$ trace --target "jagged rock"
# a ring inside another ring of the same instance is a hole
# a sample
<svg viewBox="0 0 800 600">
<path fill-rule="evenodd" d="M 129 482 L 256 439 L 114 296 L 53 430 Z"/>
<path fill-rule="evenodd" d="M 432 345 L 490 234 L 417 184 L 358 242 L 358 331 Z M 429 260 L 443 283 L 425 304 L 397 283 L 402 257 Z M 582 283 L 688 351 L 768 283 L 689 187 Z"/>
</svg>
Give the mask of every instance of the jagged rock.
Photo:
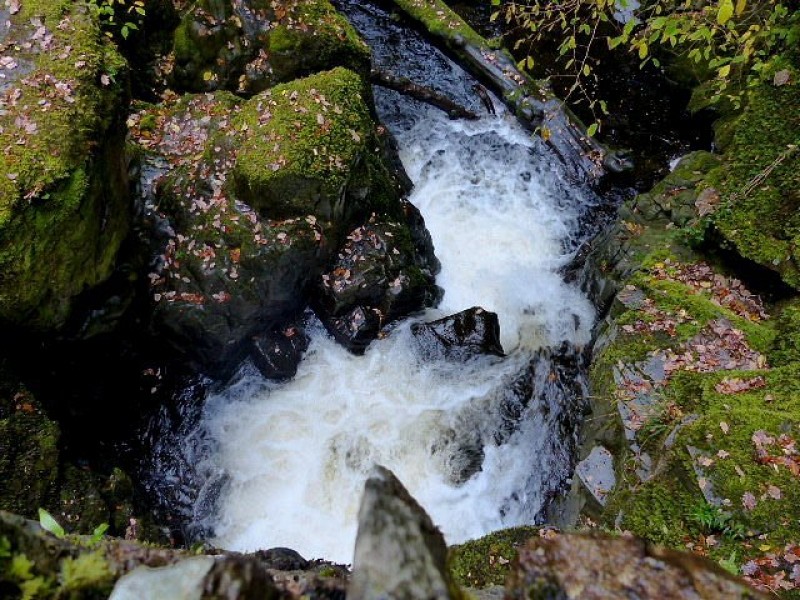
<svg viewBox="0 0 800 600">
<path fill-rule="evenodd" d="M 452 582 L 446 565 L 447 551 L 443 536 L 420 505 L 413 499 L 392 472 L 382 467 L 376 467 L 372 475 L 367 481 L 359 512 L 359 525 L 355 548 L 353 574 L 348 593 L 349 600 L 373 600 L 391 598 L 396 600 L 447 599 L 459 597 L 457 587 Z"/>
<path fill-rule="evenodd" d="M 315 297 L 316 312 L 337 340 L 350 350 L 359 353 L 378 335 L 381 327 L 401 317 L 434 304 L 441 298 L 441 290 L 435 284 L 434 276 L 439 266 L 432 252 L 432 246 L 419 237 L 416 241 L 411 233 L 412 225 L 380 218 L 373 214 L 367 223 L 350 232 L 331 270 L 323 275 Z M 415 228 L 424 228 L 424 222 L 416 220 L 418 213 L 410 212 Z"/>
<path fill-rule="evenodd" d="M 46 2 L 23 2 L 12 12 L 7 5 L 0 9 L 5 66 L 0 92 L 0 165 L 0 321 L 31 330 L 47 331 L 62 327 L 70 317 L 78 296 L 108 279 L 114 269 L 117 252 L 131 225 L 123 119 L 127 104 L 127 66 L 99 29 L 98 23 L 82 5 L 65 0 Z"/>
<path fill-rule="evenodd" d="M 424 359 L 437 359 L 464 360 L 485 355 L 504 356 L 500 338 L 499 321 L 496 314 L 476 306 L 451 316 L 424 324 L 416 324 L 411 327 Z"/>
<path fill-rule="evenodd" d="M 252 341 L 252 347 L 250 355 L 255 365 L 264 377 L 277 380 L 290 379 L 296 374 L 298 365 L 309 343 L 309 338 L 303 329 L 294 324 L 280 330 L 272 330 L 268 332 L 254 337 Z"/>
<path fill-rule="evenodd" d="M 731 599 L 753 599 L 766 597 L 730 575 L 712 562 L 692 554 L 663 549 L 635 539 L 597 537 L 586 535 L 561 535 L 552 533 L 543 537 L 533 538 L 521 549 L 507 584 L 506 597 L 510 600 L 631 598 L 659 600 L 664 598 Z"/>
<path fill-rule="evenodd" d="M 255 93 L 282 82 L 341 65 L 367 75 L 371 53 L 350 24 L 325 0 L 301 0 L 277 5 L 267 0 L 197 0 L 186 10 L 174 35 L 174 64 L 170 79 L 179 90 L 200 92 L 225 89 L 242 93 Z"/>
</svg>

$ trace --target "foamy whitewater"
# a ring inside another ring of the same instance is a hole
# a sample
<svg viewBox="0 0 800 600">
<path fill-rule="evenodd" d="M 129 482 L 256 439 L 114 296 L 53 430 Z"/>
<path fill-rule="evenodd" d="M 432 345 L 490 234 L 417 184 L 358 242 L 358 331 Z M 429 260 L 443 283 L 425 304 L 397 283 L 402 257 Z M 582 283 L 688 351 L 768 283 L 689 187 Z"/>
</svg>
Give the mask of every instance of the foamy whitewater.
<svg viewBox="0 0 800 600">
<path fill-rule="evenodd" d="M 375 463 L 393 470 L 443 531 L 449 543 L 457 543 L 498 528 L 530 522 L 543 505 L 542 493 L 553 459 L 544 442 L 553 434 L 534 410 L 504 445 L 496 445 L 497 412 L 491 408 L 511 378 L 520 372 L 536 348 L 565 341 L 587 343 L 594 312 L 581 292 L 563 283 L 556 271 L 568 258 L 565 241 L 575 233 L 579 194 L 563 182 L 544 149 L 507 114 L 471 122 L 451 121 L 439 111 L 386 92 L 378 92 L 382 115 L 397 136 L 404 165 L 415 184 L 411 200 L 423 214 L 443 267 L 437 281 L 446 291 L 441 305 L 421 318 L 427 321 L 477 305 L 498 313 L 506 358 L 486 358 L 464 365 L 440 361 L 424 364 L 416 353 L 408 322 L 401 324 L 386 338 L 373 343 L 362 358 L 350 354 L 333 342 L 318 323 L 310 324 L 311 345 L 294 380 L 283 384 L 270 383 L 248 369 L 230 388 L 207 399 L 200 423 L 187 447 L 201 439 L 206 452 L 196 463 L 197 471 L 224 473 L 226 479 L 207 519 L 219 547 L 243 551 L 286 545 L 305 555 L 347 563 L 352 560 L 358 506 L 365 479 Z M 464 483 L 456 476 L 476 442 L 484 448 L 482 469 Z"/>
</svg>

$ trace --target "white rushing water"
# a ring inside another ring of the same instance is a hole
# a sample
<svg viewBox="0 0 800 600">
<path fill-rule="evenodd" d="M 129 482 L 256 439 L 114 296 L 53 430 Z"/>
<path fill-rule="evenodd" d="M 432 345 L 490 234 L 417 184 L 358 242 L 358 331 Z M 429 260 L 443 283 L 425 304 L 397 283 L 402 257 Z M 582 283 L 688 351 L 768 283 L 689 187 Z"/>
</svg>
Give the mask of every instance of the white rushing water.
<svg viewBox="0 0 800 600">
<path fill-rule="evenodd" d="M 367 473 L 375 463 L 391 468 L 442 529 L 449 543 L 464 541 L 500 527 L 529 522 L 543 504 L 538 490 L 548 479 L 547 429 L 541 418 L 532 413 L 505 444 L 496 446 L 492 433 L 497 417 L 490 404 L 526 363 L 534 349 L 566 340 L 586 344 L 594 313 L 586 298 L 562 281 L 556 271 L 567 259 L 564 241 L 576 230 L 576 194 L 568 189 L 539 146 L 507 114 L 471 122 L 451 121 L 434 109 L 416 107 L 413 119 L 396 128 L 402 160 L 415 185 L 411 200 L 423 213 L 443 267 L 437 281 L 446 290 L 441 306 L 425 315 L 426 321 L 476 305 L 498 313 L 506 358 L 487 358 L 464 365 L 444 362 L 423 363 L 415 351 L 408 322 L 399 326 L 387 338 L 373 343 L 362 358 L 349 354 L 330 339 L 319 325 L 311 325 L 311 347 L 292 382 L 271 384 L 252 372 L 206 402 L 198 433 L 212 450 L 199 469 L 223 471 L 227 478 L 211 520 L 216 544 L 236 551 L 287 545 L 308 557 L 321 557 L 347 563 L 352 559 L 358 505 Z M 456 475 L 477 445 L 484 446 L 482 470 L 460 484 Z"/>
</svg>

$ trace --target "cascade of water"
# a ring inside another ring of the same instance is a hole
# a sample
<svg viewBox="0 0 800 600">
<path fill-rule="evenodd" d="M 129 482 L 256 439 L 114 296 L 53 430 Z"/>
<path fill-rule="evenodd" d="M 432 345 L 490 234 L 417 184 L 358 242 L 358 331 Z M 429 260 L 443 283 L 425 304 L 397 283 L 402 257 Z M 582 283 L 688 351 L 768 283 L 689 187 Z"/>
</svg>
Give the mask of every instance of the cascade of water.
<svg viewBox="0 0 800 600">
<path fill-rule="evenodd" d="M 586 192 L 566 183 L 552 157 L 505 112 L 473 122 L 452 121 L 437 110 L 386 90 L 375 90 L 380 117 L 398 139 L 402 162 L 415 185 L 411 200 L 423 213 L 443 268 L 437 281 L 446 291 L 441 305 L 421 318 L 428 320 L 478 305 L 498 314 L 506 358 L 487 357 L 463 363 L 421 360 L 409 323 L 400 324 L 387 338 L 374 342 L 363 357 L 351 356 L 328 337 L 321 326 L 311 323 L 311 346 L 294 380 L 280 384 L 266 381 L 245 367 L 235 383 L 208 398 L 199 422 L 183 440 L 183 451 L 207 485 L 196 504 L 195 521 L 213 531 L 216 544 L 236 551 L 287 545 L 306 555 L 350 562 L 362 485 L 372 465 L 380 463 L 394 471 L 442 529 L 451 544 L 506 526 L 532 522 L 569 475 L 571 431 L 565 416 L 571 408 L 567 389 L 547 383 L 552 367 L 536 350 L 566 341 L 579 345 L 588 342 L 594 315 L 589 301 L 576 289 L 564 283 L 557 271 L 568 259 Z M 409 32 L 403 32 L 403 47 L 398 50 L 389 20 L 354 3 L 347 12 L 374 48 L 377 61 L 400 56 L 397 67 L 434 81 L 462 103 L 473 103 L 470 77 Z M 527 401 L 511 406 L 508 389 L 528 385 Z"/>
</svg>

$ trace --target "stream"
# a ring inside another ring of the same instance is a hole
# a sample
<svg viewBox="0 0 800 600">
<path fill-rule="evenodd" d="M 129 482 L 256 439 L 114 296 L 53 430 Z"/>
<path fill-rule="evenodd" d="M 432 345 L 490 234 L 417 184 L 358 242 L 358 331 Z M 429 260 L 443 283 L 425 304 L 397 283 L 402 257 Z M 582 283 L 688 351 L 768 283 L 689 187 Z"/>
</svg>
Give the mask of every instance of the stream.
<svg viewBox="0 0 800 600">
<path fill-rule="evenodd" d="M 472 89 L 476 81 L 422 38 L 371 4 L 347 0 L 338 3 L 372 48 L 376 65 L 438 90 L 484 116 L 478 121 L 454 121 L 439 110 L 379 87 L 374 90 L 379 117 L 397 139 L 401 160 L 414 185 L 410 200 L 422 212 L 443 268 L 436 281 L 446 291 L 440 306 L 401 322 L 357 357 L 335 343 L 311 314 L 306 325 L 312 342 L 295 378 L 280 384 L 263 379 L 252 365 L 244 364 L 233 381 L 211 390 L 197 418 L 162 442 L 152 461 L 152 472 L 180 490 L 192 530 L 219 547 L 242 551 L 286 545 L 307 556 L 349 563 L 352 559 L 358 508 L 365 480 L 376 463 L 391 469 L 427 511 L 452 545 L 503 527 L 540 522 L 548 503 L 570 480 L 582 402 L 582 363 L 576 358 L 582 345 L 589 343 L 595 310 L 578 288 L 565 284 L 559 270 L 568 263 L 583 236 L 580 224 L 597 199 L 586 186 L 571 181 L 553 153 L 521 127 L 496 98 L 497 115 L 488 115 Z M 483 356 L 464 362 L 423 359 L 411 329 L 414 322 L 429 321 L 475 306 L 497 313 L 506 357 Z"/>
</svg>

